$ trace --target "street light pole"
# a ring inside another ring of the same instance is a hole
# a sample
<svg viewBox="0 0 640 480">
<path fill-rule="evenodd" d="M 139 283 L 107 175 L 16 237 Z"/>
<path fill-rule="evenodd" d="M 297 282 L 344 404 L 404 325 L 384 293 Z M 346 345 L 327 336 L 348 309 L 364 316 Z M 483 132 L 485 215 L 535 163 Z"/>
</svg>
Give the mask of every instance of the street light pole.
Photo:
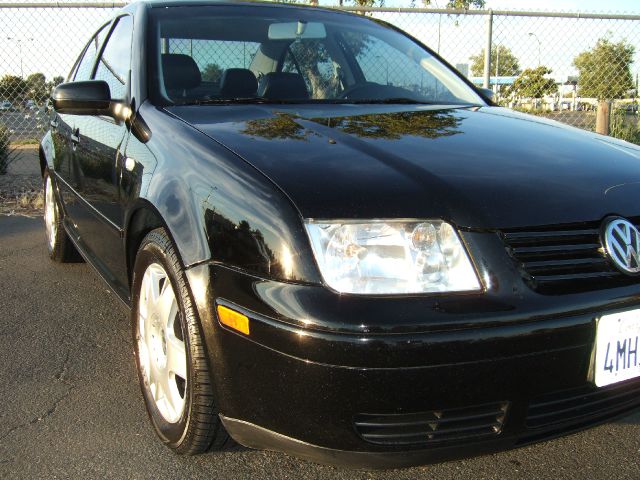
<svg viewBox="0 0 640 480">
<path fill-rule="evenodd" d="M 538 68 L 541 64 L 541 43 L 538 36 L 535 33 L 531 32 L 527 34 L 531 37 L 533 37 L 537 40 L 538 46 Z"/>
<path fill-rule="evenodd" d="M 500 44 L 496 44 L 496 78 L 495 89 L 496 97 L 498 96 L 500 88 L 499 74 L 500 56 Z"/>
<path fill-rule="evenodd" d="M 20 77 L 24 79 L 23 65 L 22 46 L 22 42 L 25 41 L 33 41 L 33 38 L 28 38 L 24 39 L 12 37 L 7 37 L 7 40 L 16 42 L 18 45 L 19 50 L 20 66 Z"/>
<path fill-rule="evenodd" d="M 378 55 L 374 57 L 378 60 L 384 60 L 386 65 L 386 84 L 389 85 L 389 63 L 388 59 Z"/>
<path fill-rule="evenodd" d="M 441 38 L 441 27 L 442 15 L 438 13 L 438 36 L 437 49 L 437 53 L 440 54 Z M 436 8 L 440 9 L 440 7 L 437 0 L 434 0 Z"/>
</svg>

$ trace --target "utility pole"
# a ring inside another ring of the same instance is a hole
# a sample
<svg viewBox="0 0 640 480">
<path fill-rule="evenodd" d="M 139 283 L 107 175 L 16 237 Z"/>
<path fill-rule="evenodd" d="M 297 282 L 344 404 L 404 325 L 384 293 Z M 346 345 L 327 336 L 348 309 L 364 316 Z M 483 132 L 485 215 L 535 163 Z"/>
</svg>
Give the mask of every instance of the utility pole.
<svg viewBox="0 0 640 480">
<path fill-rule="evenodd" d="M 493 12 L 490 9 L 487 19 L 487 30 L 485 52 L 484 73 L 484 77 L 483 88 L 490 88 L 491 63 L 492 43 Z"/>
<path fill-rule="evenodd" d="M 496 43 L 496 74 L 495 89 L 496 97 L 498 96 L 500 84 L 499 78 L 500 52 L 500 45 Z"/>
</svg>

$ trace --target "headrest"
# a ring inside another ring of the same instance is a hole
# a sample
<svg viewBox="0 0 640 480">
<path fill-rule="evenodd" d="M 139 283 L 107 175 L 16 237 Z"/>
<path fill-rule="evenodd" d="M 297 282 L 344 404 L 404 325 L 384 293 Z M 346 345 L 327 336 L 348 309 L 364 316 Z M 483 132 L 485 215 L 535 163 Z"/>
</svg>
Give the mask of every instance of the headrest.
<svg viewBox="0 0 640 480">
<path fill-rule="evenodd" d="M 223 73 L 220 82 L 220 95 L 224 97 L 250 97 L 255 95 L 258 87 L 257 79 L 251 70 L 240 68 L 228 68 Z"/>
<path fill-rule="evenodd" d="M 201 81 L 201 73 L 195 61 L 190 56 L 182 54 L 162 54 L 161 57 L 165 88 L 169 90 L 185 90 L 194 88 L 200 85 Z"/>
<path fill-rule="evenodd" d="M 261 79 L 257 95 L 271 99 L 309 99 L 309 93 L 303 78 L 300 74 L 294 73 L 273 72 L 265 74 Z"/>
</svg>

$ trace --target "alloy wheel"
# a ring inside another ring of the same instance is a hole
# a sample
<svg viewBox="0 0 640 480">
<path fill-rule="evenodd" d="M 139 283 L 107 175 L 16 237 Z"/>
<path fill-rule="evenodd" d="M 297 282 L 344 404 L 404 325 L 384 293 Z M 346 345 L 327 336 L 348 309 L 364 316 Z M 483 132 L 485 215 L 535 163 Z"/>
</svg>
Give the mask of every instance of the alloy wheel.
<svg viewBox="0 0 640 480">
<path fill-rule="evenodd" d="M 58 220 L 58 212 L 51 177 L 47 175 L 45 185 L 45 199 L 44 218 L 48 245 L 50 250 L 54 248 L 56 239 Z"/>
<path fill-rule="evenodd" d="M 143 276 L 140 292 L 138 315 L 138 341 L 140 364 L 143 377 L 149 388 L 152 397 L 160 414 L 169 423 L 179 422 L 185 408 L 187 383 L 187 362 L 186 349 L 180 316 L 180 311 L 176 297 L 167 273 L 160 264 L 154 263 L 148 266 Z"/>
</svg>

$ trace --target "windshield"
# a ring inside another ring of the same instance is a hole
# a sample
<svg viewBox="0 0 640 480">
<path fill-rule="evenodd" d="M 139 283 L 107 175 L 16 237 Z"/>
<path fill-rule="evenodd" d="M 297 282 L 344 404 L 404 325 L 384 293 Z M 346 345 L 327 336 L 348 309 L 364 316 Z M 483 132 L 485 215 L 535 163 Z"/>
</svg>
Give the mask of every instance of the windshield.
<svg viewBox="0 0 640 480">
<path fill-rule="evenodd" d="M 230 103 L 406 103 L 484 105 L 483 101 L 473 89 L 432 54 L 404 35 L 364 17 L 313 9 L 257 6 L 179 6 L 151 9 L 149 36 L 151 56 L 151 96 L 153 101 L 162 105 L 179 104 Z"/>
</svg>

